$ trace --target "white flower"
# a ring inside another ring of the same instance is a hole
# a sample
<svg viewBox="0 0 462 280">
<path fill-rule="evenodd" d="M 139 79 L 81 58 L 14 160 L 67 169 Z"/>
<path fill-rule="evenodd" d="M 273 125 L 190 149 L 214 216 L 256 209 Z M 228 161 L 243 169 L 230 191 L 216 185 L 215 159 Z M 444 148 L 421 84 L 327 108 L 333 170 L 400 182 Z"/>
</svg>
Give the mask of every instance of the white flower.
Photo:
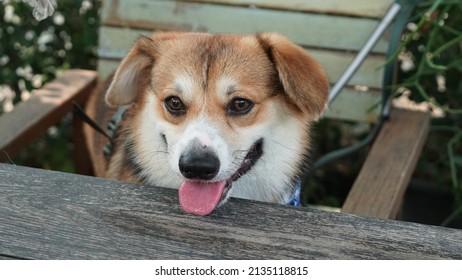
<svg viewBox="0 0 462 280">
<path fill-rule="evenodd" d="M 34 7 L 33 11 L 33 15 L 36 20 L 40 21 L 50 16 L 54 13 L 54 11 L 57 6 L 56 0 L 29 0 L 29 4 L 33 7 Z"/>
<path fill-rule="evenodd" d="M 58 12 L 53 16 L 53 21 L 55 25 L 63 25 L 65 21 L 65 19 L 63 15 Z"/>
<path fill-rule="evenodd" d="M 4 9 L 4 21 L 7 22 L 11 22 L 17 25 L 20 24 L 20 19 L 14 12 L 14 7 L 11 5 L 6 5 Z"/>
<path fill-rule="evenodd" d="M 15 96 L 15 94 L 13 90 L 7 85 L 0 85 L 0 106 L 1 106 L 0 110 L 3 110 L 3 112 L 8 112 L 12 111 L 14 106 L 13 104 L 13 100 Z"/>
</svg>

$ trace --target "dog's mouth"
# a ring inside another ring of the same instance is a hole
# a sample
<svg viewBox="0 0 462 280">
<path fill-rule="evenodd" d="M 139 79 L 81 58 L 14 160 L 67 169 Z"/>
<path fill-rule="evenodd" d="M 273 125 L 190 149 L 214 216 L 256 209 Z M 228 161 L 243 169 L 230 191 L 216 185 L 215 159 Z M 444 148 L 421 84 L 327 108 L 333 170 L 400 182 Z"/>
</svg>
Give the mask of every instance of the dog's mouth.
<svg viewBox="0 0 462 280">
<path fill-rule="evenodd" d="M 181 206 L 185 212 L 200 215 L 208 215 L 223 201 L 227 198 L 232 187 L 232 183 L 248 172 L 252 168 L 263 153 L 263 139 L 260 139 L 254 143 L 248 151 L 238 170 L 228 178 L 228 179 L 216 182 L 198 181 L 185 181 L 179 189 L 179 198 Z"/>
</svg>

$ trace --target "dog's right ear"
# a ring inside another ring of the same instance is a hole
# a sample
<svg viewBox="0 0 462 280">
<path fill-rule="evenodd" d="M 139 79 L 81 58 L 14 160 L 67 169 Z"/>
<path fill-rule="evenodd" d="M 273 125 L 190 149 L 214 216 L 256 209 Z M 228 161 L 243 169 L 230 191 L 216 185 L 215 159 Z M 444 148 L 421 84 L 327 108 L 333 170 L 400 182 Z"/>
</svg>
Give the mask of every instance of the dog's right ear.
<svg viewBox="0 0 462 280">
<path fill-rule="evenodd" d="M 151 71 L 156 55 L 156 42 L 151 38 L 143 36 L 137 41 L 135 45 L 128 54 L 122 61 L 115 73 L 111 83 L 106 93 L 105 99 L 109 105 L 114 106 L 128 105 L 134 101 L 139 91 L 145 89 L 149 82 L 150 71 Z"/>
<path fill-rule="evenodd" d="M 151 71 L 154 63 L 159 54 L 159 44 L 164 41 L 176 38 L 184 34 L 180 32 L 166 32 L 164 33 L 157 33 L 150 37 L 142 36 L 140 37 L 128 54 L 122 61 L 115 73 L 112 81 L 106 93 L 105 99 L 108 104 L 112 106 L 116 106 L 127 105 L 133 102 L 139 92 L 145 90 L 149 84 Z"/>
</svg>

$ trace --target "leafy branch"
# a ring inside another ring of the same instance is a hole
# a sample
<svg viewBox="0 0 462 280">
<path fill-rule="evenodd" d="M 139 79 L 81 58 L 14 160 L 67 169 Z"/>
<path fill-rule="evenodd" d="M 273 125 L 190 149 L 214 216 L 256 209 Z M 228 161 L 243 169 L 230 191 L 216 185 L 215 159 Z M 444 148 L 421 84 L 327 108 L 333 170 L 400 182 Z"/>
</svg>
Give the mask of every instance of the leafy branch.
<svg viewBox="0 0 462 280">
<path fill-rule="evenodd" d="M 432 104 L 447 113 L 452 114 L 462 114 L 462 109 L 455 109 L 451 108 L 446 104 L 442 104 L 435 99 L 425 88 L 423 84 L 428 77 L 443 73 L 451 69 L 462 68 L 462 59 L 456 60 L 446 65 L 436 63 L 435 59 L 439 58 L 444 52 L 461 44 L 462 40 L 462 31 L 443 25 L 450 10 L 454 8 L 451 0 L 447 3 L 442 0 L 436 0 L 433 4 L 422 16 L 418 23 L 416 28 L 412 32 L 408 34 L 396 53 L 389 59 L 390 61 L 396 59 L 400 53 L 404 51 L 415 38 L 420 36 L 424 28 L 430 29 L 429 35 L 426 43 L 424 47 L 423 59 L 419 61 L 415 74 L 407 79 L 404 83 L 396 85 L 396 87 L 405 87 L 409 89 L 415 89 L 418 94 L 427 102 Z M 439 46 L 441 33 L 442 29 L 447 31 L 452 35 L 457 36 Z M 461 5 L 459 3 L 454 5 Z"/>
<path fill-rule="evenodd" d="M 403 53 L 411 54 L 416 68 L 404 74 L 405 78 L 394 88 L 407 88 L 411 93 L 410 98 L 418 102 L 424 101 L 441 110 L 446 114 L 443 121 L 439 120 L 433 122 L 445 122 L 443 129 L 433 129 L 432 132 L 445 132 L 437 136 L 446 141 L 446 151 L 441 153 L 447 153 L 447 161 L 445 165 L 450 174 L 449 185 L 451 183 L 455 206 L 453 212 L 441 225 L 448 225 L 454 220 L 462 215 L 462 187 L 460 178 L 462 165 L 461 145 L 462 141 L 462 91 L 462 83 L 460 79 L 462 72 L 462 2 L 450 0 L 435 0 L 426 2 L 418 6 L 418 17 L 413 29 L 406 34 L 397 52 L 392 55 L 387 62 L 395 61 Z M 438 84 L 437 78 L 441 79 L 444 84 L 442 88 Z"/>
</svg>

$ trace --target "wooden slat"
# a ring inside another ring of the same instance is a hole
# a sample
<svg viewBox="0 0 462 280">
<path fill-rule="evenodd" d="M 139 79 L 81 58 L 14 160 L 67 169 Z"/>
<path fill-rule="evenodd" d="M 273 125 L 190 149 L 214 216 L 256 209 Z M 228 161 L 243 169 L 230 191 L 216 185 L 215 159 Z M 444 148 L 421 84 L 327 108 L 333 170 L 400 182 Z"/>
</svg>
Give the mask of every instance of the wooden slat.
<svg viewBox="0 0 462 280">
<path fill-rule="evenodd" d="M 144 29 L 198 31 L 214 33 L 250 33 L 270 31 L 279 32 L 301 45 L 346 50 L 359 50 L 379 22 L 373 19 L 344 17 L 321 14 L 308 14 L 297 12 L 262 9 L 252 9 L 236 6 L 216 5 L 177 1 L 124 0 L 108 0 L 103 4 L 102 19 L 103 25 L 108 25 Z M 382 53 L 386 52 L 388 44 L 385 37 L 378 44 L 373 51 Z"/>
<path fill-rule="evenodd" d="M 453 229 L 403 222 L 375 219 L 340 213 L 333 213 L 310 209 L 299 209 L 287 206 L 233 199 L 209 216 L 201 217 L 183 213 L 179 205 L 176 190 L 137 185 L 102 179 L 1 164 L 0 166 L 0 254 L 33 259 L 439 259 L 462 259 L 462 231 Z"/>
<path fill-rule="evenodd" d="M 391 219 L 396 218 L 401 205 L 404 193 L 407 187 L 427 136 L 429 128 L 429 122 L 430 118 L 428 113 L 401 109 L 393 109 L 390 120 L 384 124 L 372 147 L 364 164 L 342 208 L 343 212 L 380 218 Z"/>
<path fill-rule="evenodd" d="M 100 28 L 100 38 L 99 55 L 101 58 L 116 59 L 121 59 L 127 54 L 129 49 L 133 46 L 137 38 L 142 35 L 149 36 L 153 32 L 145 30 L 135 30 L 107 27 Z M 356 54 L 352 52 L 348 53 L 335 51 L 316 49 L 307 49 L 307 53 L 320 62 L 325 69 L 332 83 L 336 81 L 351 62 Z M 384 56 L 380 55 L 370 55 L 363 64 L 348 84 L 351 85 L 362 85 L 374 88 L 382 88 L 383 67 L 379 67 L 384 61 Z M 102 76 L 107 76 L 107 72 Z M 114 70 L 111 69 L 110 73 Z"/>
<path fill-rule="evenodd" d="M 83 70 L 69 70 L 52 82 L 45 85 L 42 89 L 34 91 L 33 95 L 28 101 L 22 102 L 15 106 L 14 110 L 1 116 L 0 121 L 0 162 L 9 161 L 8 156 L 13 156 L 33 140 L 48 129 L 52 125 L 59 121 L 66 114 L 72 111 L 72 101 L 81 102 L 84 100 L 96 83 L 97 73 L 93 71 Z"/>
<path fill-rule="evenodd" d="M 231 5 L 240 5 L 258 8 L 267 8 L 276 9 L 321 13 L 345 15 L 362 17 L 381 18 L 387 9 L 395 0 L 374 0 L 372 3 L 371 0 L 349 0 L 347 1 L 331 0 L 264 0 L 191 0 L 191 2 L 217 3 Z"/>
<path fill-rule="evenodd" d="M 349 87 L 343 89 L 339 96 L 329 106 L 322 116 L 328 118 L 352 121 L 357 121 L 369 123 L 375 123 L 381 107 L 381 97 L 378 91 L 361 92 Z"/>
<path fill-rule="evenodd" d="M 106 26 L 101 26 L 99 32 L 99 40 L 98 55 L 103 58 L 120 59 L 127 55 L 129 49 L 134 45 L 137 39 L 141 36 L 151 36 L 154 30 L 149 30 L 133 29 L 116 27 Z"/>
</svg>

